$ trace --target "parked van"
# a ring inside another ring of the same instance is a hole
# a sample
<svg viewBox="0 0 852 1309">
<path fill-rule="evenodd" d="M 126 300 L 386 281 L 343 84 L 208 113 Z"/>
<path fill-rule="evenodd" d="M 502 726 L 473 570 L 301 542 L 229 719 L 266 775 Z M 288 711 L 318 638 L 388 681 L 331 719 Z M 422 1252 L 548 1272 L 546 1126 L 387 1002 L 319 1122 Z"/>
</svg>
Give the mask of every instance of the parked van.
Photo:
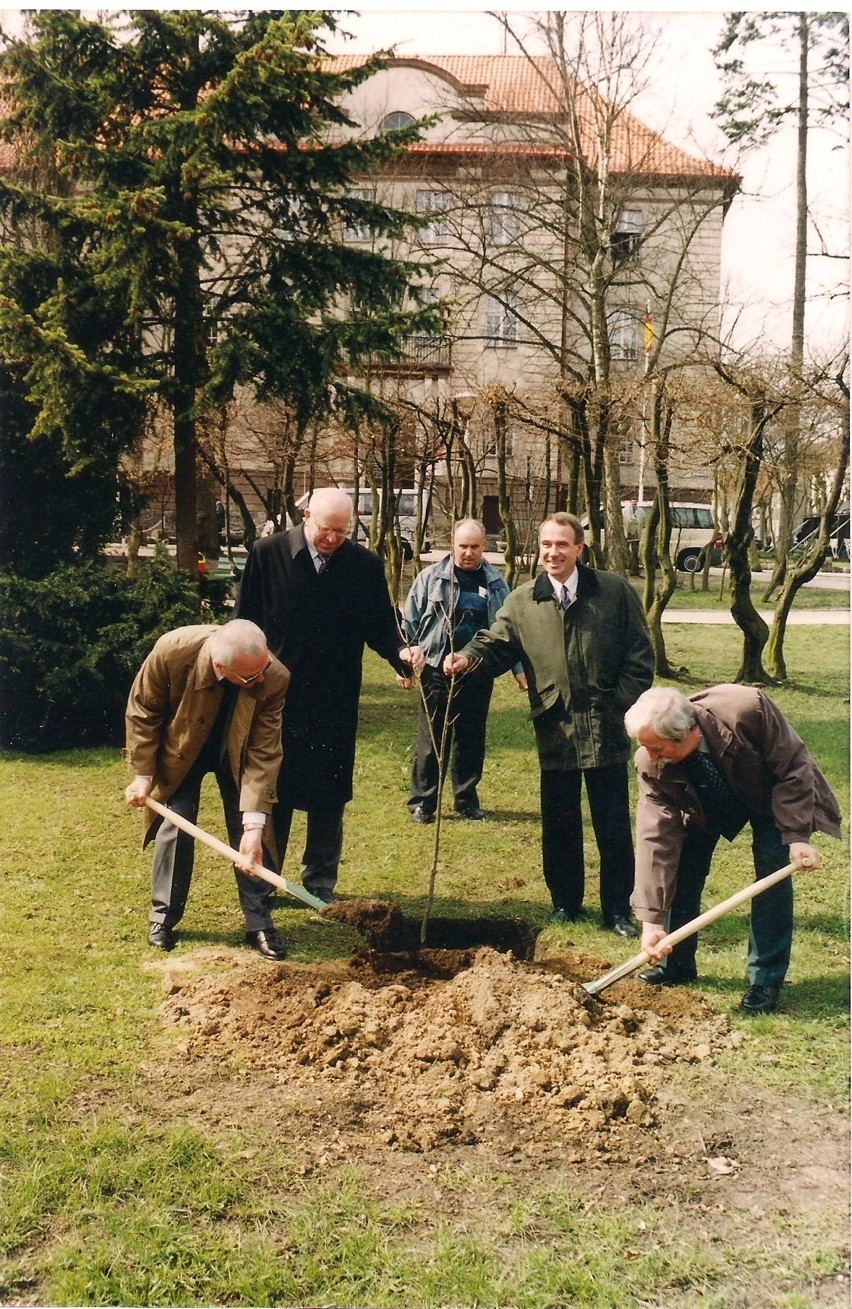
<svg viewBox="0 0 852 1309">
<path fill-rule="evenodd" d="M 672 528 L 670 542 L 670 551 L 677 568 L 682 571 L 693 572 L 698 565 L 702 551 L 708 547 L 713 547 L 711 561 L 714 565 L 721 562 L 721 537 L 715 537 L 712 509 L 709 505 L 697 502 L 675 502 L 670 505 Z M 652 507 L 652 502 L 644 500 L 635 504 L 627 500 L 621 502 L 626 521 L 631 513 L 636 522 L 637 535 L 641 537 L 646 515 Z M 588 514 L 582 520 L 584 527 L 588 528 Z"/>
<path fill-rule="evenodd" d="M 398 517 L 404 558 L 411 559 L 416 532 L 417 492 L 415 488 L 402 488 L 396 491 Z M 373 508 L 372 487 L 363 487 L 359 489 L 356 511 L 356 539 L 365 544 L 369 544 L 370 526 Z M 307 492 L 296 503 L 301 511 L 307 506 L 310 497 Z M 340 487 L 344 492 L 354 499 L 354 489 L 350 487 Z M 423 552 L 431 550 L 431 541 L 424 539 Z"/>
</svg>

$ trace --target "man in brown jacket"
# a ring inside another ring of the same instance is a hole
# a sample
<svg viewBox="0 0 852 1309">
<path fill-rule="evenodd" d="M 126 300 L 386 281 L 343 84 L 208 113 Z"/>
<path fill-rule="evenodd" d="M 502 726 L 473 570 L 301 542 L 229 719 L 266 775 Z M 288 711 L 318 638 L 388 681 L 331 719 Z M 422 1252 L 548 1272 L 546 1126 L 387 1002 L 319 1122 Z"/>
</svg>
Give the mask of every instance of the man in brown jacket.
<svg viewBox="0 0 852 1309">
<path fill-rule="evenodd" d="M 289 673 L 269 652 L 264 634 L 253 622 L 237 619 L 220 627 L 204 625 L 182 627 L 160 637 L 134 680 L 127 704 L 125 757 L 134 776 L 124 794 L 129 804 L 143 808 L 148 795 L 195 823 L 205 773 L 214 773 L 222 797 L 229 839 L 249 864 L 263 861 L 263 832 L 276 798 L 276 782 L 281 759 L 281 717 Z M 145 807 L 145 845 L 155 838 L 148 943 L 162 950 L 171 950 L 176 943 L 173 928 L 183 915 L 192 876 L 194 845 L 192 838 Z M 246 925 L 246 939 L 264 958 L 281 959 L 286 953 L 270 918 L 270 885 L 234 866 L 234 871 Z"/>
<path fill-rule="evenodd" d="M 654 949 L 662 937 L 700 914 L 701 894 L 720 835 L 731 841 L 748 821 L 751 827 L 755 873 L 758 879 L 792 862 L 799 869 L 817 869 L 821 859 L 810 838 L 815 831 L 841 836 L 839 804 L 805 745 L 773 701 L 759 689 L 736 685 L 719 685 L 688 698 L 672 688 L 656 687 L 643 693 L 625 715 L 626 729 L 641 745 L 634 758 L 639 780 L 635 888 L 631 899 L 637 916 L 643 922 L 642 947 L 655 962 L 639 976 L 651 984 L 672 985 L 696 979 L 696 934 L 667 951 Z M 789 877 L 752 899 L 748 963 L 750 986 L 740 1005 L 747 1014 L 774 1011 L 789 962 L 793 927 L 793 888 Z"/>
</svg>

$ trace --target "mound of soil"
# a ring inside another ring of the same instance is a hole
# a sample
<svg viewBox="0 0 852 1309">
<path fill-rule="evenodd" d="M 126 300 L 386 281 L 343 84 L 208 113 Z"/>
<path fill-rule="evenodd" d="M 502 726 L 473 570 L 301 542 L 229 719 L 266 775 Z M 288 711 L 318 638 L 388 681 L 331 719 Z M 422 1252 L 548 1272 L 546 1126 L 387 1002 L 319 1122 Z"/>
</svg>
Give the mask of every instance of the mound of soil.
<svg viewBox="0 0 852 1309">
<path fill-rule="evenodd" d="M 640 983 L 622 983 L 596 1000 L 571 978 L 596 976 L 602 961 L 560 958 L 528 963 L 490 948 L 438 949 L 390 955 L 367 951 L 350 959 L 307 965 L 286 963 L 273 967 L 239 963 L 213 976 L 198 976 L 175 965 L 166 971 L 163 1019 L 186 1030 L 185 1056 L 264 1071 L 296 1105 L 332 1107 L 337 1133 L 405 1150 L 428 1151 L 445 1144 L 463 1145 L 560 1140 L 560 1150 L 600 1150 L 608 1135 L 653 1126 L 660 1071 L 670 1061 L 703 1059 L 740 1038 L 696 996 L 679 988 L 677 1002 Z"/>
</svg>

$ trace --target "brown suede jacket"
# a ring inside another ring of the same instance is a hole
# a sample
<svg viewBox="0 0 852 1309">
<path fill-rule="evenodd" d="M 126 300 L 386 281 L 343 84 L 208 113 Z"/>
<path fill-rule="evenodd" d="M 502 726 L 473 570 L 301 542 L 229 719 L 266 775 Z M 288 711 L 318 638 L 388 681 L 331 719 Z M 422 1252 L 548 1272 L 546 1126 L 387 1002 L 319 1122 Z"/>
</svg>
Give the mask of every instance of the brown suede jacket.
<svg viewBox="0 0 852 1309">
<path fill-rule="evenodd" d="M 772 700 L 760 689 L 724 683 L 691 696 L 698 726 L 711 753 L 732 791 L 753 812 L 773 817 L 783 843 L 809 842 L 815 830 L 841 837 L 841 811 L 837 800 L 807 747 Z M 639 920 L 663 926 L 674 891 L 679 861 L 688 823 L 706 824 L 699 798 L 680 765 L 664 760 L 652 762 L 642 746 L 635 754 L 639 791 L 636 825 L 637 843 L 635 889 L 630 899 Z"/>
</svg>

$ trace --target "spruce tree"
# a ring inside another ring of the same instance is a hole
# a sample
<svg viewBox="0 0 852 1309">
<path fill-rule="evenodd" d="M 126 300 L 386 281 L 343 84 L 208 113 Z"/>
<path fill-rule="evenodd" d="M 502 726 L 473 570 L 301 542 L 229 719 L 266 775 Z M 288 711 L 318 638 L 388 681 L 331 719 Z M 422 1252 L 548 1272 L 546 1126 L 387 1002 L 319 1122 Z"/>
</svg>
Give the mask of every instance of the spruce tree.
<svg viewBox="0 0 852 1309">
<path fill-rule="evenodd" d="M 173 430 L 179 566 L 193 573 L 196 565 L 196 422 L 206 406 L 226 402 L 238 385 L 287 400 L 302 423 L 333 408 L 350 413 L 366 400 L 352 380 L 364 358 L 396 354 L 400 337 L 432 327 L 432 315 L 409 297 L 418 269 L 380 249 L 409 230 L 413 217 L 349 195 L 351 186 L 417 137 L 418 127 L 364 139 L 338 107 L 343 92 L 372 73 L 380 61 L 340 74 L 323 57 L 322 34 L 335 26 L 331 14 L 300 12 L 130 11 L 95 20 L 70 10 L 31 14 L 26 36 L 10 40 L 0 62 L 9 106 L 0 134 L 30 151 L 52 183 L 0 182 L 0 207 L 7 239 L 0 247 L 0 346 L 7 358 L 24 362 L 27 394 L 40 432 L 57 431 L 78 459 L 117 460 L 138 440 L 151 396 L 166 404 Z M 343 241 L 344 225 L 367 224 L 376 237 L 372 250 Z"/>
</svg>

